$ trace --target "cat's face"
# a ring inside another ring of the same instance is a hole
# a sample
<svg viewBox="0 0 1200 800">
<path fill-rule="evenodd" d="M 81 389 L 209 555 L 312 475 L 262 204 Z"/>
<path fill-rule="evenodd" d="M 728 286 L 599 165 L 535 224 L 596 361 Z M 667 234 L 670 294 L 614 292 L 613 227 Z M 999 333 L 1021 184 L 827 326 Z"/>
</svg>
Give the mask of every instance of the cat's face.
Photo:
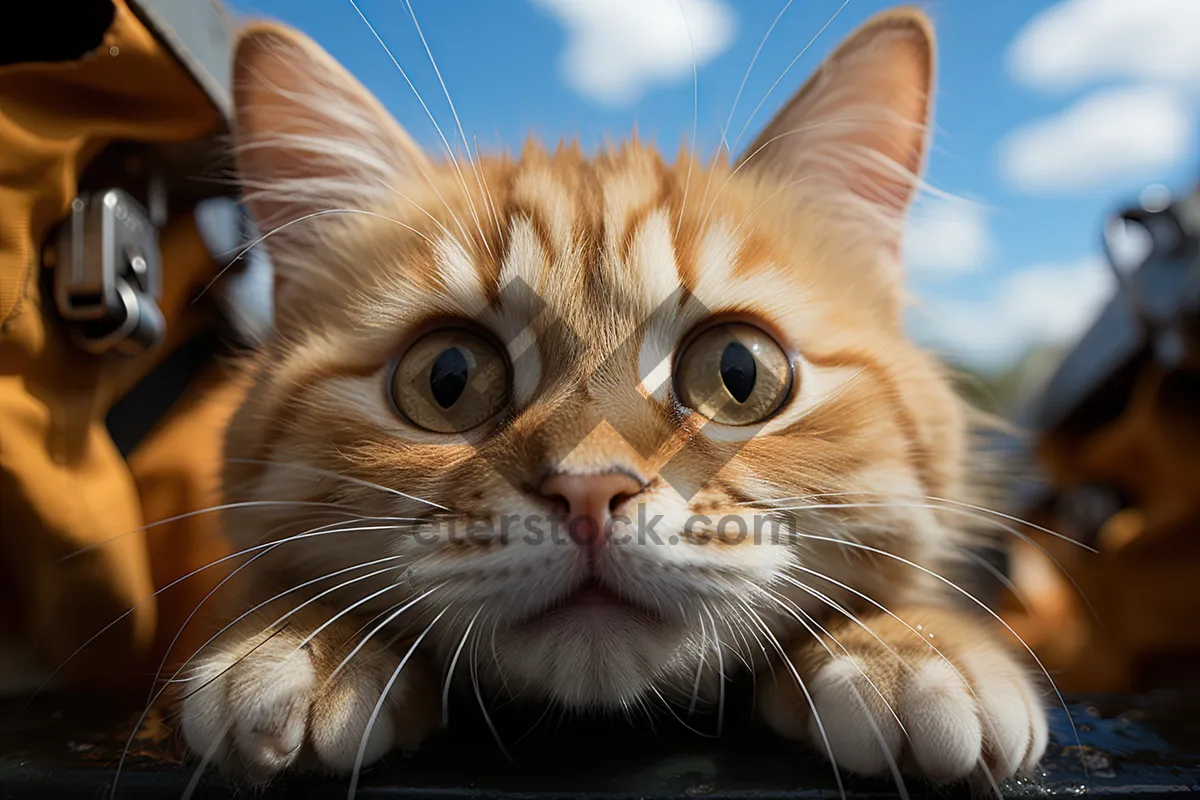
<svg viewBox="0 0 1200 800">
<path fill-rule="evenodd" d="M 281 503 L 231 513 L 230 532 L 243 545 L 300 533 L 262 558 L 260 574 L 285 588 L 358 564 L 368 565 L 316 587 L 375 572 L 338 595 L 368 618 L 397 606 L 396 627 L 429 628 L 439 654 L 513 691 L 573 706 L 628 706 L 650 691 L 686 695 L 711 689 L 720 670 L 773 653 L 772 639 L 802 629 L 836 603 L 889 602 L 921 589 L 920 573 L 893 559 L 839 544 L 851 541 L 926 564 L 954 549 L 953 536 L 920 498 L 958 493 L 962 438 L 958 407 L 933 360 L 906 341 L 900 328 L 897 230 L 923 155 L 932 69 L 930 34 L 922 18 L 910 13 L 880 17 L 847 42 L 733 165 L 683 157 L 672 165 L 638 142 L 589 159 L 572 146 L 551 153 L 531 144 L 520 157 L 432 162 L 358 85 L 310 42 L 276 27 L 251 28 L 238 47 L 239 162 L 277 270 L 277 338 L 262 351 L 258 376 L 229 436 L 228 500 L 335 502 L 342 511 Z"/>
</svg>

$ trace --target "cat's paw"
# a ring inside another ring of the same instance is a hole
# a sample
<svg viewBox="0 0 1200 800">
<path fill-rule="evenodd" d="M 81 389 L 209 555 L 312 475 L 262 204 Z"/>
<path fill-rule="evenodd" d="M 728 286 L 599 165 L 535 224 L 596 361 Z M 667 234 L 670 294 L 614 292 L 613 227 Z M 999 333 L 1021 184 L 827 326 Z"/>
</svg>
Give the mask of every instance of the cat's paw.
<svg viewBox="0 0 1200 800">
<path fill-rule="evenodd" d="M 362 747 L 365 766 L 395 747 L 415 746 L 437 726 L 438 712 L 426 665 L 411 658 L 391 687 L 362 745 L 370 720 L 386 686 L 400 662 L 401 654 L 388 649 L 362 648 L 345 667 L 333 674 L 354 643 L 325 634 L 304 646 L 301 634 L 285 631 L 273 636 L 259 635 L 235 647 L 211 648 L 199 656 L 182 686 L 179 716 L 184 741 L 196 757 L 218 764 L 226 774 L 251 783 L 262 783 L 293 765 L 342 775 L 353 769 Z"/>
<path fill-rule="evenodd" d="M 793 650 L 797 675 L 807 687 L 815 714 L 788 669 L 779 671 L 762 707 L 767 721 L 781 735 L 808 740 L 845 770 L 864 775 L 888 775 L 894 766 L 939 782 L 969 778 L 985 767 L 997 782 L 1034 766 L 1044 753 L 1049 733 L 1043 703 L 1027 673 L 1009 651 L 979 630 L 981 623 L 938 611 L 904 615 L 915 633 L 888 616 L 863 620 L 878 639 L 860 628 L 839 627 L 825 645 L 809 642 Z"/>
</svg>

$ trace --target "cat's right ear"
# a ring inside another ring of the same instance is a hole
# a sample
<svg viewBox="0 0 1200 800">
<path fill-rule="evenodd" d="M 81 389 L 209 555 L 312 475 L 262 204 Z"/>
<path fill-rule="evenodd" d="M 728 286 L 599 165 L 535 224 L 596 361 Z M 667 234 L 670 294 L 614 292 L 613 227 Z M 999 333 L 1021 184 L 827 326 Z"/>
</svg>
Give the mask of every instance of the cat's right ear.
<svg viewBox="0 0 1200 800">
<path fill-rule="evenodd" d="M 886 253 L 899 253 L 903 218 L 918 186 L 927 151 L 934 85 L 935 47 L 932 23 L 921 10 L 903 7 L 877 14 L 853 33 L 823 62 L 811 79 L 791 98 L 739 159 L 737 168 L 764 172 L 793 184 L 806 183 L 810 194 L 824 198 L 831 207 L 849 212 Z"/>
<path fill-rule="evenodd" d="M 265 235 L 289 225 L 299 230 L 307 226 L 305 219 L 343 209 L 373 210 L 395 199 L 398 186 L 422 178 L 429 168 L 426 156 L 376 99 L 352 75 L 316 43 L 298 31 L 276 23 L 254 22 L 241 29 L 236 41 L 233 74 L 235 114 L 234 135 L 237 164 L 244 199 Z"/>
</svg>

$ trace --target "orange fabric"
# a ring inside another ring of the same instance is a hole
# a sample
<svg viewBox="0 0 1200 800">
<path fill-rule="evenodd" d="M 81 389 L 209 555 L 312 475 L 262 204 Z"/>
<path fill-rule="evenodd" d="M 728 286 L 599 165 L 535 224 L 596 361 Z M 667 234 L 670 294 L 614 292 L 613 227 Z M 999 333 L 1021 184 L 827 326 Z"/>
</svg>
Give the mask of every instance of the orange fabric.
<svg viewBox="0 0 1200 800">
<path fill-rule="evenodd" d="M 220 428 L 234 402 L 227 382 L 215 372 L 150 435 L 127 465 L 108 435 L 103 419 L 114 401 L 178 343 L 209 320 L 206 304 L 190 302 L 215 269 L 188 214 L 174 216 L 161 234 L 169 341 L 159 352 L 136 358 L 88 355 L 72 344 L 53 316 L 53 299 L 41 294 L 40 246 L 76 195 L 78 175 L 108 143 L 119 140 L 154 143 L 186 141 L 210 135 L 220 127 L 220 117 L 206 96 L 120 0 L 113 23 L 99 49 L 74 62 L 16 64 L 0 68 L 0 588 L 0 632 L 31 641 L 48 670 L 57 667 L 87 638 L 131 608 L 132 613 L 65 666 L 61 675 L 74 685 L 117 685 L 147 678 L 146 661 L 188 601 L 206 591 L 198 582 L 164 604 L 145 598 L 219 549 L 214 520 L 202 517 L 141 533 L 146 522 L 214 504 Z"/>
<path fill-rule="evenodd" d="M 1004 612 L 1011 625 L 1038 653 L 1064 692 L 1141 692 L 1194 672 L 1200 661 L 1200 626 L 1189 624 L 1200 605 L 1195 579 L 1200 570 L 1200 475 L 1195 455 L 1200 444 L 1200 433 L 1187 384 L 1171 386 L 1175 377 L 1148 365 L 1138 376 L 1121 417 L 1085 433 L 1067 428 L 1047 433 L 1039 449 L 1040 461 L 1055 489 L 1063 490 L 1093 483 L 1119 488 L 1132 504 L 1108 519 L 1099 530 L 1093 554 L 1071 542 L 1034 530 L 1028 532 L 1033 544 L 1014 543 L 1011 554 L 1012 578 L 1028 603 L 1026 610 L 1012 597 Z M 1071 516 L 1048 512 L 1033 521 L 1053 530 L 1071 532 Z"/>
</svg>

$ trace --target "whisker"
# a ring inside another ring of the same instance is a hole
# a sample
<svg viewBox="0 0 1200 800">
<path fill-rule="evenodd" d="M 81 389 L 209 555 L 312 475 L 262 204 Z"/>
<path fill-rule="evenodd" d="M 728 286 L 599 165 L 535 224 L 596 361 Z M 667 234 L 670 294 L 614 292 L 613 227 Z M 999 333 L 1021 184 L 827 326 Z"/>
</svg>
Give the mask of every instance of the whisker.
<svg viewBox="0 0 1200 800">
<path fill-rule="evenodd" d="M 199 764 L 193 774 L 182 796 L 186 800 L 193 794 L 209 764 L 231 729 L 234 721 L 230 720 L 223 727 L 204 754 Z M 247 656 L 282 632 L 281 630 L 274 633 L 229 667 L 222 671 L 223 674 Z M 116 792 L 116 783 L 114 784 L 111 797 L 115 800 Z M 209 681 L 205 685 L 213 682 Z"/>
<path fill-rule="evenodd" d="M 221 268 L 214 277 L 203 286 L 191 302 L 196 303 L 216 284 L 233 265 L 239 261 L 252 249 L 278 233 L 304 221 L 332 214 L 358 214 L 391 222 L 422 238 L 432 246 L 434 243 L 420 231 L 405 223 L 383 214 L 354 208 L 334 208 L 315 211 L 281 224 L 259 237 L 239 251 L 236 256 Z"/>
<path fill-rule="evenodd" d="M 971 561 L 984 570 L 1001 584 L 1005 589 L 1011 593 L 1026 612 L 1030 612 L 1031 606 L 1021 590 L 1016 586 L 1014 582 L 1005 575 L 985 558 L 977 554 L 967 552 L 967 556 Z"/>
<path fill-rule="evenodd" d="M 291 593 L 316 583 L 347 572 L 402 558 L 398 556 L 388 557 L 364 564 L 359 564 L 312 579 L 282 592 L 250 609 L 223 627 L 196 650 L 160 688 L 156 689 L 152 686 L 158 683 L 174 648 L 182 634 L 203 605 L 224 585 L 260 557 L 269 553 L 269 548 L 257 554 L 225 577 L 201 599 L 184 621 L 164 651 L 163 659 L 156 671 L 146 706 L 130 734 L 114 773 L 114 787 L 116 786 L 133 740 L 156 702 L 193 659 L 221 635 L 239 622 L 268 604 L 274 602 Z M 388 567 L 340 584 L 303 603 L 291 612 L 270 625 L 268 629 L 275 627 L 288 617 L 325 595 L 359 580 L 363 580 L 393 569 Z"/>
<path fill-rule="evenodd" d="M 224 725 L 219 735 L 214 740 L 202 757 L 201 761 L 194 771 L 190 780 L 181 796 L 181 800 L 190 800 L 198 787 L 203 775 L 233 725 L 231 721 Z M 115 784 L 113 796 L 115 800 Z"/>
<path fill-rule="evenodd" d="M 816 571 L 795 565 L 799 569 L 820 579 L 833 584 L 859 597 L 881 611 L 911 632 L 913 636 L 922 642 L 954 672 L 977 703 L 982 703 L 981 699 L 968 678 L 959 667 L 917 629 L 873 598 L 839 581 Z M 846 617 L 862 629 L 897 659 L 911 673 L 915 675 L 915 670 L 883 639 L 849 610 L 823 593 L 799 581 L 792 576 L 784 574 L 780 575 L 785 581 L 820 600 Z M 995 733 L 993 720 L 985 715 L 982 721 L 994 737 Z"/>
<path fill-rule="evenodd" d="M 453 677 L 458 661 L 473 628 L 483 610 L 482 604 L 466 627 L 462 638 L 449 664 L 442 694 L 442 725 L 444 726 L 448 723 L 450 690 Z"/>
<path fill-rule="evenodd" d="M 751 621 L 758 625 L 768 641 L 779 655 L 797 686 L 801 691 L 812 714 L 823 742 L 833 770 L 835 780 L 839 790 L 839 795 L 842 800 L 846 799 L 845 789 L 831 744 L 823 722 L 817 710 L 811 694 L 792 661 L 776 637 L 757 613 L 752 608 L 747 608 Z"/>
<path fill-rule="evenodd" d="M 747 119 L 734 142 L 735 148 L 759 111 L 774 90 L 797 62 L 813 45 L 817 40 L 836 19 L 851 0 L 845 0 L 830 18 L 792 60 L 771 86 Z"/>
<path fill-rule="evenodd" d="M 402 600 L 386 607 L 359 626 L 355 631 L 344 639 L 341 643 L 343 647 L 347 646 L 363 633 L 389 614 L 397 610 L 401 606 L 405 604 L 406 600 Z"/>
<path fill-rule="evenodd" d="M 796 186 L 811 180 L 811 177 L 803 177 L 784 184 L 775 189 L 760 202 L 746 215 L 735 229 L 730 234 L 730 239 L 737 240 L 738 236 L 749 221 L 761 208 L 771 202 L 780 194 L 791 189 Z"/>
<path fill-rule="evenodd" d="M 850 658 L 851 654 L 829 630 L 787 597 L 768 588 L 768 599 L 772 599 L 790 616 L 802 625 L 814 640 L 818 642 L 831 658 L 835 658 L 835 653 L 817 634 L 814 627 L 840 648 L 845 655 Z M 852 658 L 852 663 L 884 703 L 906 737 L 908 733 L 898 714 L 873 680 L 869 677 L 856 660 Z M 890 654 L 899 662 L 907 666 L 906 662 L 890 646 L 884 645 Z"/>
<path fill-rule="evenodd" d="M 470 199 L 470 193 L 458 161 L 446 137 L 436 119 L 428 107 L 425 101 L 378 32 L 354 0 L 347 0 L 351 5 L 390 59 L 412 91 L 433 125 L 444 146 L 460 182 L 483 243 L 486 247 L 486 237 L 483 233 L 476 209 Z"/>
<path fill-rule="evenodd" d="M 222 669 L 219 673 L 204 681 L 201 685 L 190 691 L 181 698 L 181 701 L 186 700 L 214 683 L 231 670 L 247 658 L 278 636 L 285 632 L 290 627 L 285 625 L 277 630 L 273 631 L 261 641 L 256 644 L 232 663 Z"/>
<path fill-rule="evenodd" d="M 467 153 L 467 157 L 478 186 L 482 190 L 483 186 L 475 159 L 471 154 L 471 149 L 447 86 L 417 19 L 410 0 L 403 0 L 428 57 L 451 111 L 460 136 Z M 481 242 L 490 255 L 491 250 L 480 226 Z M 474 211 L 474 202 L 468 197 L 469 201 Z M 479 223 L 478 217 L 476 219 L 477 226 Z"/>
<path fill-rule="evenodd" d="M 732 157 L 732 149 L 729 145 L 726 136 L 746 85 L 759 56 L 777 25 L 792 4 L 793 0 L 788 0 L 775 17 L 755 51 L 740 84 L 729 113 L 721 131 L 721 142 Z"/>
<path fill-rule="evenodd" d="M 406 194 L 385 181 L 378 182 L 389 191 L 407 202 L 426 217 L 442 231 L 448 239 L 456 243 L 465 250 L 466 248 L 459 237 L 455 235 L 447 228 L 445 224 L 422 205 L 414 200 Z M 461 222 L 453 212 L 444 198 L 436 188 L 422 167 L 421 171 L 426 180 L 427 185 L 443 203 L 451 215 L 458 223 L 460 232 L 469 239 L 470 238 Z"/>
<path fill-rule="evenodd" d="M 810 615 L 789 599 L 770 589 L 766 590 L 777 596 L 776 602 L 803 626 L 833 659 L 835 654 L 812 629 L 809 624 L 795 615 L 792 610 L 798 612 L 843 651 L 856 669 L 880 699 L 898 725 L 905 739 L 911 742 L 911 737 L 898 713 L 881 690 L 847 649 L 831 632 L 821 625 Z M 851 690 L 870 726 L 888 765 L 899 795 L 904 800 L 908 800 L 909 796 L 900 768 L 888 747 L 885 739 L 864 699 L 856 686 L 850 685 Z M 912 671 L 911 667 L 889 646 L 884 645 L 898 662 Z"/>
<path fill-rule="evenodd" d="M 686 208 L 694 164 L 696 142 L 698 129 L 698 71 L 694 43 L 683 4 L 682 0 L 677 0 L 680 16 L 683 21 L 689 44 L 692 60 L 693 84 L 693 105 L 694 109 L 691 141 L 688 153 L 688 170 L 680 206 L 680 210 L 676 228 L 676 235 L 678 235 Z"/>
<path fill-rule="evenodd" d="M 398 582 L 389 584 L 355 601 L 346 607 L 338 611 L 335 615 L 304 637 L 294 652 L 298 652 L 306 646 L 321 633 L 339 620 L 356 609 L 387 593 L 405 585 Z"/>
<path fill-rule="evenodd" d="M 186 618 L 166 649 L 163 660 L 155 677 L 155 683 L 159 678 L 171 653 L 182 634 L 203 605 L 216 594 L 219 589 L 260 558 L 270 553 L 273 548 L 266 548 L 257 553 L 226 576 L 201 599 Z M 334 572 L 306 582 L 276 595 L 273 600 L 322 580 L 356 569 L 395 559 L 397 557 L 389 557 L 362 565 L 358 565 Z M 335 522 L 306 531 L 307 534 L 321 531 L 340 532 L 333 529 L 344 522 Z M 261 607 L 264 603 L 253 608 L 249 614 Z"/>
<path fill-rule="evenodd" d="M 81 548 L 61 557 L 54 563 L 62 563 L 122 538 L 169 524 L 205 514 L 241 508 L 264 506 L 288 506 L 332 508 L 353 517 L 364 519 L 366 518 L 344 509 L 345 507 L 335 503 L 314 501 L 294 501 L 258 500 L 223 504 L 180 514 L 151 523 L 142 526 Z"/>
<path fill-rule="evenodd" d="M 732 106 L 725 122 L 720 129 L 720 139 L 708 166 L 708 173 L 702 198 L 702 203 L 707 201 L 715 168 L 723 148 L 732 156 L 732 150 L 729 146 L 727 139 L 727 133 L 746 84 L 762 50 L 779 21 L 791 5 L 794 0 L 788 0 L 772 22 L 758 46 L 750 61 L 737 91 Z"/>
<path fill-rule="evenodd" d="M 501 680 L 501 685 L 498 692 L 503 695 L 509 694 L 509 685 L 508 676 L 504 674 L 498 652 L 496 648 L 496 634 L 499 622 L 499 617 L 493 620 L 493 624 L 489 638 L 491 652 L 497 673 Z"/>
<path fill-rule="evenodd" d="M 466 184 L 453 151 L 439 124 L 420 93 L 382 38 L 354 0 L 348 1 L 399 72 L 419 103 L 437 132 L 447 154 L 457 173 L 464 190 L 466 190 Z M 420 170 L 422 175 L 456 222 L 461 233 L 469 240 L 470 235 L 462 221 L 441 194 L 422 166 Z"/>
<path fill-rule="evenodd" d="M 332 682 L 342 669 L 368 642 L 376 634 L 406 611 L 444 586 L 446 584 L 438 584 L 415 598 L 403 604 L 395 611 L 390 614 L 364 637 L 338 665 L 327 679 L 326 684 Z"/>
<path fill-rule="evenodd" d="M 45 679 L 26 704 L 33 701 L 67 664 L 97 639 L 133 613 L 140 607 L 171 588 L 213 567 L 264 548 L 271 548 L 302 539 L 329 534 L 377 530 L 395 530 L 397 526 L 369 526 L 363 527 L 307 532 L 276 541 L 259 544 L 219 558 L 171 581 L 151 594 L 141 599 L 91 636 L 63 660 Z"/>
<path fill-rule="evenodd" d="M 728 624 L 730 631 L 737 639 L 739 644 L 746 649 L 744 653 L 739 647 L 731 646 L 731 650 L 747 669 L 752 681 L 754 680 L 754 666 L 752 662 L 752 655 L 750 645 L 744 631 L 737 625 Z"/>
<path fill-rule="evenodd" d="M 718 689 L 717 737 L 721 735 L 723 728 L 725 704 L 725 685 L 727 678 L 725 671 L 719 633 L 714 617 L 707 603 L 703 603 L 702 608 L 708 617 L 714 636 L 714 651 L 717 658 L 718 676 L 719 680 Z"/>
<path fill-rule="evenodd" d="M 941 506 L 930 503 L 899 503 L 895 502 L 863 503 L 851 503 L 824 505 L 812 504 L 803 506 L 783 507 L 769 507 L 770 511 L 830 510 L 838 508 L 921 508 L 955 514 L 983 522 L 1010 534 L 1041 552 L 1072 585 L 1092 616 L 1101 623 L 1098 612 L 1077 581 L 1055 556 L 1033 538 L 1014 527 L 987 517 L 989 513 L 1052 535 L 1065 541 L 1075 544 L 1092 553 L 1098 553 L 1095 549 L 1038 525 L 987 508 L 931 496 L 911 495 L 948 504 L 952 507 Z M 862 492 L 827 493 L 813 497 L 859 496 L 889 496 L 882 493 Z"/>
<path fill-rule="evenodd" d="M 850 652 L 832 633 L 822 626 L 810 615 L 789 599 L 769 589 L 768 590 L 779 597 L 780 606 L 797 620 L 822 647 L 832 660 L 835 655 L 831 648 L 815 633 L 810 625 L 792 612 L 793 608 L 843 651 L 860 674 L 880 699 L 896 722 L 905 738 L 911 742 L 911 738 L 899 715 L 878 686 L 867 674 L 856 659 L 852 658 Z M 898 795 L 904 800 L 908 800 L 909 795 L 898 765 L 890 751 L 881 731 L 857 686 L 850 685 L 852 692 L 879 745 L 887 763 L 897 789 Z M 902 664 L 906 663 L 889 647 L 889 651 Z"/>
<path fill-rule="evenodd" d="M 470 664 L 470 673 L 475 695 L 486 724 L 498 748 L 506 760 L 515 764 L 515 760 L 504 744 L 487 708 L 483 697 L 478 675 L 478 665 L 477 648 L 481 638 L 477 634 L 472 642 Z"/>
<path fill-rule="evenodd" d="M 382 708 L 391 690 L 403 669 L 424 638 L 448 610 L 443 608 L 415 640 L 387 681 L 375 706 L 369 718 L 357 752 L 355 763 L 352 772 L 348 794 L 348 799 L 353 800 L 355 795 L 361 771 L 370 734 Z"/>
<path fill-rule="evenodd" d="M 892 647 L 848 609 L 823 593 L 787 574 L 778 576 L 791 585 L 820 600 L 849 619 L 872 637 L 901 663 L 907 664 Z M 952 665 L 935 645 L 918 631 L 879 602 L 843 583 L 814 570 L 795 565 L 794 568 L 833 584 L 861 598 L 904 626 L 934 653 Z"/>
<path fill-rule="evenodd" d="M 707 630 L 705 626 L 703 617 L 699 615 L 698 620 L 700 624 L 701 634 L 701 639 L 700 648 L 701 656 L 698 660 L 696 673 L 693 684 L 693 690 L 687 713 L 688 717 L 694 715 L 698 704 L 700 685 L 706 660 L 703 654 L 707 649 Z"/>
<path fill-rule="evenodd" d="M 398 490 L 348 475 L 304 464 L 274 461 L 263 459 L 229 457 L 224 460 L 229 463 L 237 463 L 269 466 L 294 470 L 333 478 L 374 490 L 400 497 L 430 506 L 448 513 L 451 509 L 429 500 L 404 493 Z"/>
<path fill-rule="evenodd" d="M 863 550 L 892 559 L 918 570 L 951 588 L 978 606 L 1007 630 L 1022 646 L 1034 661 L 1053 689 L 1066 715 L 1078 747 L 1083 750 L 1077 728 L 1063 696 L 1046 667 L 1030 646 L 1003 618 L 975 596 L 955 583 L 936 572 L 901 556 L 861 543 L 813 534 L 807 534 L 792 530 L 793 534 L 801 538 L 822 541 Z"/>
<path fill-rule="evenodd" d="M 775 135 L 760 145 L 752 152 L 738 162 L 725 178 L 715 195 L 709 201 L 708 194 L 713 173 L 710 169 L 708 183 L 705 191 L 704 200 L 708 203 L 700 227 L 701 229 L 705 228 L 716 206 L 717 202 L 732 180 L 742 169 L 746 168 L 755 157 L 773 143 L 785 137 L 815 130 L 830 123 L 826 122 L 810 125 L 806 125 Z"/>
<path fill-rule="evenodd" d="M 701 737 L 711 739 L 718 738 L 718 735 L 711 734 L 707 734 L 690 725 L 674 711 L 673 706 L 657 687 L 650 685 L 649 688 L 650 692 L 662 703 L 663 707 L 672 718 L 690 732 Z M 647 705 L 644 709 L 649 722 L 654 722 L 650 718 L 650 709 Z"/>
<path fill-rule="evenodd" d="M 501 231 L 503 228 L 496 205 L 495 199 L 491 192 L 486 176 L 486 169 L 481 166 L 477 173 L 483 189 L 485 202 L 497 231 Z M 478 144 L 477 136 L 473 135 L 472 140 L 474 145 L 475 155 L 475 159 L 477 162 L 481 160 Z"/>
<path fill-rule="evenodd" d="M 535 731 L 544 721 L 554 708 L 554 704 L 546 704 L 542 713 L 525 732 L 516 738 L 513 742 L 514 746 L 520 743 Z"/>
<path fill-rule="evenodd" d="M 930 495 L 890 495 L 885 493 L 859 491 L 861 492 L 843 492 L 814 494 L 747 502 L 742 504 L 787 502 L 793 500 L 816 499 L 828 497 L 855 496 L 895 496 L 904 499 L 929 500 L 974 511 L 983 514 L 1000 518 L 1021 526 L 1035 530 L 1081 548 L 1093 554 L 1097 554 L 1098 550 L 1061 533 L 1027 520 L 986 507 L 958 500 Z"/>
</svg>

